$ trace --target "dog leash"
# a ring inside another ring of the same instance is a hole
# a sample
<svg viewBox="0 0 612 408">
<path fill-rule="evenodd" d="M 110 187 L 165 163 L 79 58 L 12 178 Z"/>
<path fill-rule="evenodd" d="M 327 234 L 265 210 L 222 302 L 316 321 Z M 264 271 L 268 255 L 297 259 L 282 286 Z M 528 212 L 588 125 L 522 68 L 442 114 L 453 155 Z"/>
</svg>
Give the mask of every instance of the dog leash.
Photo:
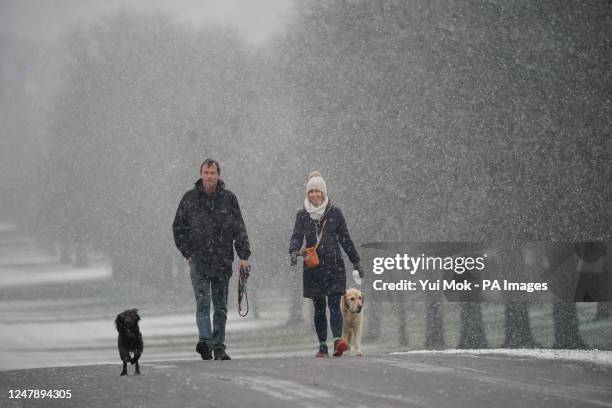
<svg viewBox="0 0 612 408">
<path fill-rule="evenodd" d="M 249 276 L 250 270 L 250 266 L 245 268 L 241 266 L 239 271 L 238 294 L 238 312 L 241 317 L 245 317 L 248 313 L 249 309 L 249 306 L 247 290 L 247 281 Z M 246 304 L 246 311 L 242 315 L 242 301 L 244 297 Z"/>
</svg>

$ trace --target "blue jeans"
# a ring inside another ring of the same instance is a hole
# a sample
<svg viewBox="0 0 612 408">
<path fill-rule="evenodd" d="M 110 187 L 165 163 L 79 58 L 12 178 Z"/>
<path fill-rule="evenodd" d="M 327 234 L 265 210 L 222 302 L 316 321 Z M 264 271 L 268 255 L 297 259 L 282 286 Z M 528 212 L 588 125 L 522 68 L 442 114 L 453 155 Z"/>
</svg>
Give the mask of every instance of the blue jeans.
<svg viewBox="0 0 612 408">
<path fill-rule="evenodd" d="M 207 277 L 198 267 L 198 262 L 192 261 L 190 265 L 190 273 L 197 306 L 196 313 L 196 321 L 199 333 L 200 341 L 205 341 L 216 350 L 225 350 L 225 329 L 227 317 L 227 306 L 229 277 L 225 276 L 215 277 Z M 214 310 L 211 331 L 211 323 L 210 312 L 211 298 Z"/>
</svg>

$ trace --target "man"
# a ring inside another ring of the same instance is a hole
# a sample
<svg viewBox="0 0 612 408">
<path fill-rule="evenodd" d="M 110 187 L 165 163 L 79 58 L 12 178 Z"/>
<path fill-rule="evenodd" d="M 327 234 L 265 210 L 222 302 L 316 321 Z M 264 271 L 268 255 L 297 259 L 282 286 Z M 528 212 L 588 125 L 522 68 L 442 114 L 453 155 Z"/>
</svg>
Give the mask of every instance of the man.
<svg viewBox="0 0 612 408">
<path fill-rule="evenodd" d="M 191 280 L 197 304 L 196 319 L 199 335 L 199 341 L 195 349 L 204 360 L 211 360 L 214 356 L 214 360 L 231 360 L 226 352 L 224 343 L 227 312 L 228 285 L 232 272 L 232 263 L 234 259 L 234 246 L 240 261 L 240 268 L 246 270 L 250 268 L 248 260 L 250 253 L 248 236 L 236 196 L 225 188 L 224 182 L 220 178 L 220 167 L 218 161 L 207 159 L 202 164 L 200 168 L 201 179 L 196 182 L 193 189 L 185 193 L 179 205 L 173 225 L 174 239 L 177 247 L 189 263 Z M 211 331 L 210 308 L 211 298 L 214 311 Z"/>
</svg>

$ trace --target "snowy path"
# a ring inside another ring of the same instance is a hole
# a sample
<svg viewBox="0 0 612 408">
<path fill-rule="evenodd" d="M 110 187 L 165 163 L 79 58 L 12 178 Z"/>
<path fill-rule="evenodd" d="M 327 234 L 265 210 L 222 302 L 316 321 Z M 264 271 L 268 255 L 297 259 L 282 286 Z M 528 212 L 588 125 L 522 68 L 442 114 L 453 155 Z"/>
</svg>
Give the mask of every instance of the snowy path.
<svg viewBox="0 0 612 408">
<path fill-rule="evenodd" d="M 141 376 L 119 377 L 120 364 L 0 372 L 0 406 L 19 406 L 24 401 L 8 400 L 8 390 L 17 388 L 34 389 L 71 389 L 71 400 L 39 401 L 29 400 L 27 406 L 88 407 L 122 407 L 127 406 L 166 407 L 170 406 L 191 407 L 209 406 L 294 407 L 398 407 L 480 408 L 524 406 L 550 408 L 562 406 L 583 407 L 612 407 L 612 373 L 606 366 L 575 361 L 527 359 L 508 356 L 480 354 L 475 355 L 423 353 L 398 355 L 370 355 L 363 358 L 353 357 L 331 358 L 243 359 L 226 362 L 204 361 L 143 362 Z"/>
</svg>

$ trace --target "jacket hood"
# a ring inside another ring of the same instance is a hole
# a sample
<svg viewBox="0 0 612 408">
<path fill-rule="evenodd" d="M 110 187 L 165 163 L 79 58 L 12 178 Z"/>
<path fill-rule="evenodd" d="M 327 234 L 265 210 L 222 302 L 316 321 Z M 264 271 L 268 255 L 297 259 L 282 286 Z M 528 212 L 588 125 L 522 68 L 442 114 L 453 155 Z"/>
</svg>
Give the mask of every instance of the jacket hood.
<svg viewBox="0 0 612 408">
<path fill-rule="evenodd" d="M 201 178 L 200 178 L 194 183 L 195 185 L 195 189 L 199 191 L 200 192 L 204 193 L 203 183 Z M 218 191 L 221 191 L 225 189 L 225 184 L 223 180 L 219 179 L 218 182 Z"/>
</svg>

